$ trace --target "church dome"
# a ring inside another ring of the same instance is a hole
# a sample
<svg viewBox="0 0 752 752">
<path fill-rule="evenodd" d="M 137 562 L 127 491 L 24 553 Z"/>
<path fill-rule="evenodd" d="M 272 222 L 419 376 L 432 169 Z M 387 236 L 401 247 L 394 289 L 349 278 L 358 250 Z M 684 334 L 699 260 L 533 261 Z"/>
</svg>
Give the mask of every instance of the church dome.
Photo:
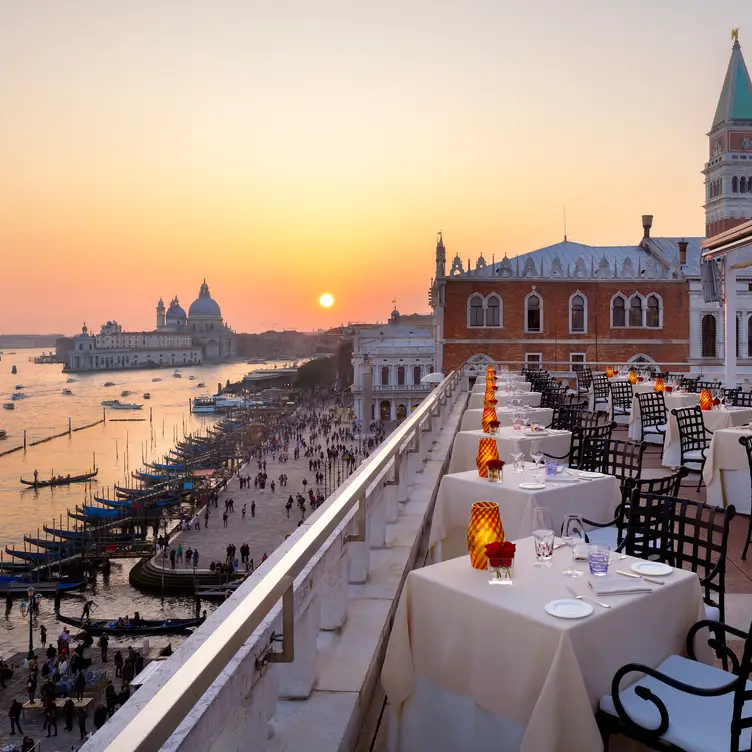
<svg viewBox="0 0 752 752">
<path fill-rule="evenodd" d="M 166 319 L 169 321 L 185 321 L 186 317 L 186 311 L 180 306 L 177 296 L 171 302 L 166 314 Z"/>
<path fill-rule="evenodd" d="M 211 316 L 221 318 L 221 310 L 216 301 L 212 299 L 205 279 L 199 291 L 199 296 L 191 305 L 189 309 L 189 316 Z"/>
</svg>

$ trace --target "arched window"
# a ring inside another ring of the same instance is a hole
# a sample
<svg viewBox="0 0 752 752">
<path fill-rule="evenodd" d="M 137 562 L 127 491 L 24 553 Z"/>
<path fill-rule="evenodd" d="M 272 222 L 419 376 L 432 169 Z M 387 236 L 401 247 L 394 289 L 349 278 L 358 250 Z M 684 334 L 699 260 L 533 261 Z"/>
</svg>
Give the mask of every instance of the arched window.
<svg viewBox="0 0 752 752">
<path fill-rule="evenodd" d="M 701 329 L 701 357 L 716 358 L 716 320 L 714 315 L 710 314 L 704 314 L 702 318 Z"/>
<path fill-rule="evenodd" d="M 629 305 L 629 327 L 642 327 L 643 325 L 642 298 L 636 294 L 630 298 Z"/>
<path fill-rule="evenodd" d="M 659 297 L 655 294 L 652 294 L 648 296 L 646 303 L 646 327 L 655 328 L 659 328 L 661 325 L 661 306 Z"/>
<path fill-rule="evenodd" d="M 397 369 L 397 383 L 400 387 L 405 385 L 405 370 L 404 366 L 399 366 Z"/>
<path fill-rule="evenodd" d="M 747 183 L 746 179 L 742 176 L 740 179 L 740 193 L 746 193 Z"/>
<path fill-rule="evenodd" d="M 389 369 L 386 365 L 381 368 L 381 384 L 385 386 L 389 384 Z"/>
<path fill-rule="evenodd" d="M 747 323 L 747 357 L 752 357 L 752 316 L 749 316 Z"/>
<path fill-rule="evenodd" d="M 752 176 L 751 176 L 747 178 L 747 191 L 748 193 L 752 193 Z"/>
<path fill-rule="evenodd" d="M 421 373 L 421 366 L 416 364 L 413 368 L 413 384 L 416 385 L 420 384 L 421 378 L 422 378 Z"/>
<path fill-rule="evenodd" d="M 570 333 L 586 333 L 587 329 L 586 322 L 586 298 L 578 292 L 570 297 Z"/>
<path fill-rule="evenodd" d="M 496 294 L 491 294 L 486 298 L 485 323 L 485 327 L 501 327 L 501 298 Z"/>
<path fill-rule="evenodd" d="M 622 295 L 618 294 L 612 299 L 611 309 L 612 319 L 612 327 L 626 327 L 626 300 Z"/>
<path fill-rule="evenodd" d="M 533 292 L 526 297 L 525 304 L 525 332 L 542 332 L 542 323 L 543 319 L 542 312 L 542 300 L 539 295 Z"/>
<path fill-rule="evenodd" d="M 468 313 L 468 327 L 484 327 L 484 302 L 482 296 L 476 293 L 471 296 L 469 300 Z"/>
<path fill-rule="evenodd" d="M 732 192 L 737 194 L 738 190 L 738 179 L 735 175 L 733 178 L 732 176 Z"/>
</svg>

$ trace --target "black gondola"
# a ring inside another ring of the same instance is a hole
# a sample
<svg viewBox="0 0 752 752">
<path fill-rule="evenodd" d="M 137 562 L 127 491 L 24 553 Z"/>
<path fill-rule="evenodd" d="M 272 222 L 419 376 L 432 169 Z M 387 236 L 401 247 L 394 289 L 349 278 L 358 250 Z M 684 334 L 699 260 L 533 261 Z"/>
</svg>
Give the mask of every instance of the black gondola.
<svg viewBox="0 0 752 752">
<path fill-rule="evenodd" d="M 114 534 L 95 528 L 91 530 L 87 531 L 66 530 L 53 528 L 44 525 L 43 530 L 50 535 L 65 539 L 103 542 L 104 543 L 111 543 L 131 540 L 144 536 L 128 533 L 118 533 Z"/>
<path fill-rule="evenodd" d="M 117 626 L 121 622 L 117 619 L 84 619 L 66 616 L 58 614 L 59 621 L 86 631 L 90 634 L 95 635 L 105 633 L 112 636 L 151 635 L 180 633 L 194 627 L 200 626 L 206 618 L 206 611 L 200 618 L 169 619 L 159 620 L 149 620 L 141 619 L 138 626 Z"/>
<path fill-rule="evenodd" d="M 68 485 L 72 483 L 86 482 L 95 478 L 98 473 L 98 469 L 94 469 L 92 472 L 74 476 L 57 477 L 49 480 L 43 480 L 31 481 L 21 478 L 20 482 L 25 485 L 37 488 L 56 486 Z"/>
</svg>

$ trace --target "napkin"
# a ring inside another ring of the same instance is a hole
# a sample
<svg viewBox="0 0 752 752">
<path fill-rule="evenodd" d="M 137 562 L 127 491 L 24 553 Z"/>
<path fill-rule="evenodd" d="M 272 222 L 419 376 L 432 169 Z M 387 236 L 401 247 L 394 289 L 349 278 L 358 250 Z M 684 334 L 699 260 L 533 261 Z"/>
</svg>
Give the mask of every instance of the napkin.
<svg viewBox="0 0 752 752">
<path fill-rule="evenodd" d="M 566 473 L 559 473 L 554 476 L 546 476 L 545 481 L 555 483 L 578 482 L 580 480 L 577 476 Z"/>
<path fill-rule="evenodd" d="M 648 586 L 642 581 L 635 580 L 633 583 L 626 578 L 611 574 L 608 574 L 602 577 L 593 577 L 590 581 L 590 588 L 599 596 L 648 592 L 652 592 L 652 588 Z"/>
</svg>

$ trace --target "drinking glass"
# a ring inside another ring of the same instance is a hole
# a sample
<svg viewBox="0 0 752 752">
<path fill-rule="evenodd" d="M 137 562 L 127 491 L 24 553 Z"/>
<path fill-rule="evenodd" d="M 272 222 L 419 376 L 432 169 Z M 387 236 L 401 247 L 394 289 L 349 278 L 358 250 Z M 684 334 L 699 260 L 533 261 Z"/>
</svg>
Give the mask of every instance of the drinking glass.
<svg viewBox="0 0 752 752">
<path fill-rule="evenodd" d="M 540 441 L 535 440 L 531 442 L 530 455 L 532 460 L 538 465 L 543 457 L 543 453 L 541 447 Z"/>
<path fill-rule="evenodd" d="M 724 401 L 724 405 L 726 409 L 730 409 L 733 405 L 733 401 L 731 397 L 727 395 Z"/>
<path fill-rule="evenodd" d="M 533 531 L 536 559 L 534 566 L 541 567 L 550 567 L 552 563 L 554 540 L 554 531 L 552 523 L 551 512 L 550 508 L 546 507 L 535 507 L 533 510 Z"/>
<path fill-rule="evenodd" d="M 588 547 L 588 562 L 591 575 L 596 576 L 605 576 L 608 572 L 610 552 L 610 546 L 603 544 L 590 544 Z"/>
<path fill-rule="evenodd" d="M 583 544 L 585 540 L 584 523 L 581 515 L 577 514 L 566 514 L 563 527 L 563 539 L 570 548 L 572 552 L 572 568 L 563 571 L 563 575 L 574 578 L 580 577 L 585 573 L 575 568 L 577 546 Z"/>
<path fill-rule="evenodd" d="M 515 441 L 511 443 L 510 451 L 510 455 L 513 461 L 513 469 L 515 473 L 520 473 L 523 469 L 520 462 L 523 456 L 522 449 L 520 443 Z"/>
</svg>

